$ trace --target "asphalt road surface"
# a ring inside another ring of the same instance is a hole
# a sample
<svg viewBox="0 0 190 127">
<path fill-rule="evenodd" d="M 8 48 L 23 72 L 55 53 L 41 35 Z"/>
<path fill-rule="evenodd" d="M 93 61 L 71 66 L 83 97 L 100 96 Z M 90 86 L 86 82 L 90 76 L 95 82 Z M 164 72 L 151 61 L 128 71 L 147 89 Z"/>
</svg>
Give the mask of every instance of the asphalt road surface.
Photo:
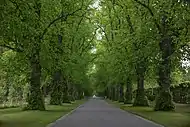
<svg viewBox="0 0 190 127">
<path fill-rule="evenodd" d="M 100 99 L 90 99 L 90 100 L 72 112 L 70 115 L 64 116 L 50 125 L 48 126 L 51 127 L 164 127 L 162 126 L 134 115 L 115 107 L 109 104 L 105 101 Z"/>
</svg>

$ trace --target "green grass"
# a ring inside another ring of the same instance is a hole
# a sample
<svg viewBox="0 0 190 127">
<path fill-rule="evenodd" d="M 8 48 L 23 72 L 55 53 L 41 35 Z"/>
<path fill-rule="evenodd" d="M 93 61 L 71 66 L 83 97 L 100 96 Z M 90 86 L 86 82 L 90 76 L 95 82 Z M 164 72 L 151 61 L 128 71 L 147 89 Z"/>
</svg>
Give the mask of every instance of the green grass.
<svg viewBox="0 0 190 127">
<path fill-rule="evenodd" d="M 83 101 L 76 101 L 75 103 L 69 104 L 63 104 L 63 106 L 59 106 L 47 105 L 46 108 L 48 110 L 44 111 L 23 111 L 19 108 L 12 108 L 4 109 L 0 109 L 0 119 L 2 122 L 0 125 L 0 127 L 46 127 L 49 123 L 53 122 L 62 116 L 66 114 L 77 107 L 78 106 L 83 103 L 84 103 L 84 99 Z"/>
<path fill-rule="evenodd" d="M 134 107 L 131 105 L 126 105 L 116 102 L 110 102 L 112 103 L 117 106 L 118 106 L 122 109 L 132 113 L 140 116 L 155 122 L 165 126 L 166 127 L 190 127 L 190 126 L 185 125 L 189 122 L 190 122 L 190 105 L 176 104 L 176 111 L 174 112 L 166 112 L 154 111 L 152 107 Z"/>
</svg>

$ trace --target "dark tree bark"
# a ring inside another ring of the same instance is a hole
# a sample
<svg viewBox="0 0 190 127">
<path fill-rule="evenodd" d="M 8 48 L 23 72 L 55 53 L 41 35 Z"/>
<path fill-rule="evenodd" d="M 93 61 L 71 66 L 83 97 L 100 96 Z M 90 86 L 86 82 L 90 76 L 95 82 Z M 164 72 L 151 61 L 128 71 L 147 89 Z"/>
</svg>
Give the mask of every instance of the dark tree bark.
<svg viewBox="0 0 190 127">
<path fill-rule="evenodd" d="M 7 75 L 7 80 L 5 86 L 3 87 L 3 91 L 5 91 L 5 94 L 4 92 L 2 103 L 4 101 L 5 103 L 6 101 L 7 103 L 9 94 L 10 90 L 9 92 L 10 86 L 10 84 L 8 76 Z M 0 102 L 1 102 L 1 101 L 0 100 Z"/>
<path fill-rule="evenodd" d="M 80 100 L 84 98 L 83 91 L 80 87 L 77 91 L 78 91 L 78 100 Z"/>
<path fill-rule="evenodd" d="M 69 99 L 68 88 L 66 81 L 64 81 L 64 84 L 62 88 L 63 89 L 63 93 L 61 94 L 63 94 L 62 98 L 62 102 L 65 103 L 71 103 Z"/>
<path fill-rule="evenodd" d="M 62 83 L 61 78 L 61 73 L 62 72 L 58 71 L 53 75 L 52 88 L 52 90 L 50 96 L 51 96 L 50 103 L 52 105 L 62 105 L 62 90 L 61 92 L 62 88 L 61 90 L 62 86 L 61 87 Z"/>
<path fill-rule="evenodd" d="M 106 87 L 105 94 L 105 99 L 109 98 L 109 89 L 110 88 Z"/>
<path fill-rule="evenodd" d="M 119 89 L 119 102 L 124 102 L 124 94 L 123 89 L 124 91 L 123 86 L 124 88 L 123 84 L 120 84 Z"/>
<path fill-rule="evenodd" d="M 130 78 L 127 78 L 127 86 L 125 94 L 125 97 L 124 104 L 132 104 L 132 82 Z"/>
<path fill-rule="evenodd" d="M 69 90 L 69 95 L 70 99 L 68 100 L 72 101 L 75 101 L 74 92 L 74 90 L 73 85 L 70 85 Z"/>
<path fill-rule="evenodd" d="M 116 85 L 114 91 L 115 89 L 114 101 L 118 101 L 119 97 L 119 89 L 118 85 Z"/>
<path fill-rule="evenodd" d="M 158 77 L 159 75 L 158 82 L 158 83 L 160 87 L 160 91 L 158 96 L 156 100 L 155 110 L 167 111 L 174 110 L 175 107 L 173 101 L 172 95 L 170 91 L 171 81 L 171 63 L 172 47 L 172 40 L 168 32 L 167 20 L 167 16 L 165 15 L 163 15 L 161 25 L 161 34 L 162 40 L 161 40 L 159 45 L 160 47 L 162 61 L 160 62 L 158 70 L 159 70 Z"/>
<path fill-rule="evenodd" d="M 111 89 L 111 94 L 112 92 L 111 96 L 111 100 L 115 100 L 115 88 L 113 86 Z"/>
<path fill-rule="evenodd" d="M 144 86 L 144 81 L 145 69 L 146 71 L 145 67 L 145 63 L 141 63 L 143 62 L 139 63 L 138 62 L 136 70 L 137 74 L 137 91 L 134 103 L 133 102 L 133 106 L 149 106 L 147 96 L 146 98 Z"/>
<path fill-rule="evenodd" d="M 111 87 L 108 87 L 108 97 L 111 101 L 112 99 L 112 91 Z"/>
<path fill-rule="evenodd" d="M 78 99 L 78 94 L 77 90 L 75 86 L 73 86 L 73 91 L 72 95 L 75 101 L 76 100 Z"/>
<path fill-rule="evenodd" d="M 168 14 L 169 13 L 164 10 L 162 10 L 162 14 L 163 14 L 159 22 L 157 20 L 153 12 L 149 6 L 137 0 L 135 0 L 136 2 L 147 9 L 153 18 L 154 20 L 155 26 L 157 27 L 158 31 L 161 36 L 160 47 L 161 56 L 162 59 L 160 63 L 158 68 L 159 72 L 158 74 L 159 78 L 158 79 L 158 83 L 160 87 L 159 94 L 156 100 L 155 110 L 163 111 L 167 111 L 174 110 L 175 108 L 170 90 L 171 80 L 170 76 L 171 72 L 171 56 L 174 51 L 174 47 L 173 49 L 174 44 L 172 44 L 172 40 L 171 36 L 172 36 L 176 33 L 170 31 L 173 31 L 168 27 L 172 24 L 168 24 L 169 19 Z M 177 31 L 180 33 L 178 29 Z M 173 4 L 175 4 L 174 2 Z M 179 36 L 178 34 L 177 36 Z"/>
<path fill-rule="evenodd" d="M 160 49 L 162 53 L 162 61 L 160 63 L 159 68 L 159 72 L 158 77 L 159 75 L 158 81 L 159 87 L 160 85 L 160 90 L 156 100 L 155 110 L 157 111 L 159 110 L 163 111 L 167 111 L 174 110 L 175 108 L 175 106 L 173 102 L 173 98 L 171 92 L 170 93 L 171 80 L 171 76 L 170 78 L 171 72 L 171 56 L 172 40 L 168 37 L 163 37 L 163 39 L 160 43 Z"/>
<path fill-rule="evenodd" d="M 31 68 L 30 81 L 30 85 L 28 97 L 27 102 L 28 100 L 28 104 L 26 108 L 30 110 L 45 110 L 44 99 L 43 94 L 41 88 L 41 71 L 40 58 L 41 42 L 40 35 L 36 33 L 35 37 L 34 35 L 35 41 L 36 42 L 33 42 L 31 55 L 30 56 L 30 64 Z M 39 0 L 38 1 L 36 0 L 34 6 L 35 11 L 36 15 L 36 20 L 35 29 L 38 31 L 41 25 L 41 1 Z"/>
<path fill-rule="evenodd" d="M 62 98 L 63 94 L 62 90 L 63 86 L 62 71 L 60 70 L 56 70 L 53 75 L 52 90 L 50 95 L 51 97 L 50 104 L 53 105 L 62 105 Z M 58 39 L 58 44 L 56 46 L 57 50 L 58 49 L 56 53 L 59 56 L 61 55 L 61 46 L 60 46 L 62 43 L 62 36 L 59 34 L 57 35 Z M 58 57 L 55 58 L 56 64 L 59 64 L 60 60 L 58 59 L 60 58 Z"/>
<path fill-rule="evenodd" d="M 27 101 L 28 99 L 28 103 L 27 108 L 29 110 L 45 110 L 44 100 L 41 88 L 41 67 L 39 57 L 39 53 L 37 50 L 37 52 L 33 54 L 30 61 L 31 63 L 31 67 L 30 82 L 29 95 Z"/>
</svg>

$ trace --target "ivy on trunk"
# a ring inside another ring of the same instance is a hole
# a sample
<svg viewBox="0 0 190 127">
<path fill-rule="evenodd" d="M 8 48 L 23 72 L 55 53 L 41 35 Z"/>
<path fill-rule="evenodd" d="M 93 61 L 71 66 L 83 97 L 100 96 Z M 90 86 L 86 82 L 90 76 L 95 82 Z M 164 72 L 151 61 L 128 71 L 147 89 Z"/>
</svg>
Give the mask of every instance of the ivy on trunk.
<svg viewBox="0 0 190 127">
<path fill-rule="evenodd" d="M 58 71 L 53 75 L 52 90 L 50 96 L 51 96 L 50 100 L 50 104 L 53 105 L 61 105 L 62 103 L 62 88 L 61 90 L 63 83 L 62 85 L 62 81 L 61 78 L 62 80 L 61 73 L 62 72 Z"/>
<path fill-rule="evenodd" d="M 162 17 L 161 27 L 162 29 L 161 34 L 161 38 L 162 38 L 159 44 L 161 55 L 161 61 L 158 68 L 159 73 L 158 74 L 159 78 L 158 79 L 158 83 L 160 87 L 160 91 L 156 100 L 155 110 L 168 111 L 173 110 L 175 109 L 175 105 L 174 105 L 172 96 L 170 91 L 171 81 L 171 56 L 174 49 L 173 50 L 172 43 L 172 39 L 169 34 L 167 22 L 168 17 L 165 15 L 167 15 L 165 11 L 164 13 L 165 13 Z"/>
<path fill-rule="evenodd" d="M 137 64 L 137 69 L 136 67 L 137 71 L 136 69 L 137 75 L 137 91 L 136 96 L 134 101 L 133 106 L 149 106 L 147 97 L 146 96 L 144 86 L 144 81 L 145 69 L 146 71 L 145 66 L 145 62 L 140 62 L 142 63 Z"/>
<path fill-rule="evenodd" d="M 31 58 L 31 71 L 30 78 L 31 76 L 30 82 L 29 95 L 27 101 L 28 101 L 28 105 L 27 105 L 26 109 L 31 110 L 45 110 L 44 99 L 41 88 L 41 67 L 39 57 L 39 52 L 37 52 L 33 54 Z"/>
<path fill-rule="evenodd" d="M 157 111 L 159 110 L 163 111 L 167 111 L 174 110 L 175 108 L 175 104 L 174 106 L 172 95 L 170 91 L 171 81 L 170 74 L 171 76 L 171 59 L 172 45 L 172 41 L 170 37 L 164 36 L 162 41 L 160 43 L 160 49 L 162 53 L 162 61 L 160 62 L 159 69 L 159 74 L 158 83 L 160 87 L 160 90 L 158 96 L 156 100 L 155 110 Z"/>
</svg>

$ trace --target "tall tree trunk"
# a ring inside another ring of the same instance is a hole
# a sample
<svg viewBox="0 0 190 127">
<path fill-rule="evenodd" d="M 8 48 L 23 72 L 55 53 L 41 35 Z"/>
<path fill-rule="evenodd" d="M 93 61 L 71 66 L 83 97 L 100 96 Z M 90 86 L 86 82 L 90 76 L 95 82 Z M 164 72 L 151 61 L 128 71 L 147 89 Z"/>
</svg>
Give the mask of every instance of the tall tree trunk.
<svg viewBox="0 0 190 127">
<path fill-rule="evenodd" d="M 80 100 L 84 98 L 83 91 L 80 87 L 78 90 L 78 99 Z"/>
<path fill-rule="evenodd" d="M 62 102 L 65 103 L 71 103 L 69 99 L 68 92 L 68 87 L 66 82 L 64 80 L 63 91 Z"/>
<path fill-rule="evenodd" d="M 112 86 L 111 91 L 111 98 L 114 102 L 115 98 L 115 90 L 114 86 Z"/>
<path fill-rule="evenodd" d="M 130 78 L 127 78 L 127 86 L 125 94 L 125 99 L 124 104 L 132 104 L 132 82 Z"/>
<path fill-rule="evenodd" d="M 78 92 L 76 87 L 74 85 L 73 88 L 73 94 L 74 100 L 78 100 Z"/>
<path fill-rule="evenodd" d="M 162 53 L 162 61 L 160 63 L 159 68 L 159 72 L 158 77 L 159 75 L 158 82 L 158 83 L 160 87 L 159 93 L 156 100 L 155 110 L 157 111 L 159 110 L 163 111 L 167 111 L 174 110 L 175 108 L 175 104 L 174 106 L 172 95 L 170 91 L 171 77 L 170 78 L 171 70 L 171 60 L 172 46 L 172 40 L 168 37 L 163 37 L 162 41 L 160 43 L 160 49 Z"/>
<path fill-rule="evenodd" d="M 7 80 L 5 86 L 3 86 L 3 91 L 5 91 L 5 93 L 4 93 L 2 102 L 7 102 L 8 101 L 8 97 L 10 92 L 10 83 L 9 79 L 10 81 L 8 74 L 7 76 Z M 1 102 L 1 101 L 0 100 L 0 102 Z"/>
<path fill-rule="evenodd" d="M 108 87 L 108 93 L 109 91 L 108 95 L 109 94 L 108 98 L 111 100 L 112 100 L 112 91 L 111 87 Z"/>
<path fill-rule="evenodd" d="M 106 87 L 105 94 L 105 99 L 109 98 L 109 89 L 110 88 Z"/>
<path fill-rule="evenodd" d="M 73 94 L 74 93 L 74 89 L 73 85 L 70 85 L 69 90 L 70 101 L 75 101 L 75 98 Z"/>
<path fill-rule="evenodd" d="M 149 106 L 147 96 L 146 98 L 144 87 L 144 82 L 145 68 L 143 65 L 143 63 L 139 63 L 138 65 L 137 63 L 137 71 L 136 69 L 137 73 L 137 91 L 134 103 L 133 102 L 133 106 Z"/>
<path fill-rule="evenodd" d="M 29 95 L 27 101 L 28 99 L 28 102 L 27 109 L 32 110 L 45 110 L 44 100 L 41 88 L 41 67 L 39 57 L 39 51 L 37 51 L 37 52 L 33 54 L 30 61 L 31 63 L 31 67 L 30 82 Z"/>
<path fill-rule="evenodd" d="M 62 72 L 58 71 L 53 75 L 52 88 L 52 90 L 50 96 L 51 96 L 50 103 L 52 105 L 62 105 L 62 90 L 61 92 L 62 85 L 61 87 L 62 83 L 61 78 L 61 73 Z"/>
<path fill-rule="evenodd" d="M 172 47 L 172 38 L 170 37 L 170 33 L 169 33 L 167 21 L 168 17 L 167 16 L 167 12 L 164 12 L 163 17 L 162 15 L 161 28 L 161 34 L 162 40 L 161 40 L 159 45 L 160 47 L 160 49 L 162 61 L 160 62 L 158 70 L 159 70 L 158 77 L 159 75 L 158 81 L 159 87 L 160 85 L 160 90 L 156 100 L 155 110 L 167 111 L 174 110 L 175 106 L 173 102 L 173 99 L 170 91 L 171 79 L 170 74 L 171 76 L 171 57 L 173 48 Z"/>
<path fill-rule="evenodd" d="M 119 92 L 118 89 L 118 85 L 116 85 L 114 91 L 115 89 L 114 101 L 118 101 Z"/>
<path fill-rule="evenodd" d="M 124 88 L 123 84 L 120 84 L 119 89 L 119 102 L 124 102 L 124 97 L 123 86 Z"/>
<path fill-rule="evenodd" d="M 28 104 L 26 108 L 26 109 L 33 110 L 45 110 L 44 99 L 41 88 L 41 73 L 40 56 L 40 52 L 41 46 L 40 48 L 41 40 L 40 35 L 37 33 L 36 32 L 35 41 L 32 46 L 32 49 L 30 61 L 31 70 L 30 79 L 30 85 L 28 97 L 27 102 L 28 100 Z M 36 16 L 36 20 L 35 29 L 38 31 L 41 25 L 41 1 L 39 0 L 35 0 L 34 3 L 35 13 L 37 14 Z"/>
</svg>

